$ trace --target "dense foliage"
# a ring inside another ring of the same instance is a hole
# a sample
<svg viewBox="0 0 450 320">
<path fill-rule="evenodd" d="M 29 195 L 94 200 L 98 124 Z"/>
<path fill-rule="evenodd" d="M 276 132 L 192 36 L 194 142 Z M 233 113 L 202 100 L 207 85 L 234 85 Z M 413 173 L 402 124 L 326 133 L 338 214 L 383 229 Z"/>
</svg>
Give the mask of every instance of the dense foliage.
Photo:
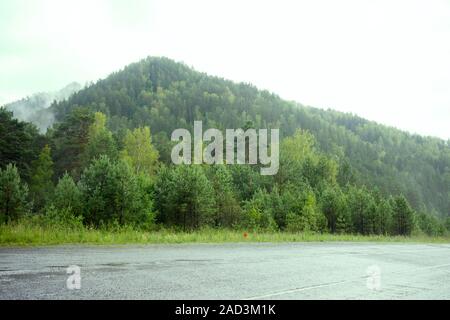
<svg viewBox="0 0 450 320">
<path fill-rule="evenodd" d="M 0 133 L 5 136 L 0 145 L 0 199 L 13 198 L 17 206 L 13 211 L 2 204 L 0 215 L 4 221 L 14 219 L 28 210 L 55 219 L 66 219 L 75 225 L 79 222 L 92 226 L 115 224 L 149 228 L 160 225 L 189 230 L 204 227 L 342 233 L 406 235 L 417 233 L 440 235 L 448 232 L 450 205 L 450 147 L 448 141 L 412 135 L 367 121 L 351 115 L 305 107 L 245 84 L 238 84 L 194 71 L 186 66 L 164 58 L 148 58 L 83 89 L 66 100 L 54 103 L 51 108 L 58 121 L 43 137 L 32 125 L 12 119 L 8 111 L 0 110 Z M 257 165 L 173 165 L 170 160 L 171 147 L 170 134 L 176 128 L 192 129 L 194 120 L 202 120 L 204 128 L 280 128 L 280 169 L 275 176 L 261 176 Z M 16 191 L 26 188 L 18 176 L 16 165 L 23 179 L 30 185 L 30 193 Z"/>
</svg>

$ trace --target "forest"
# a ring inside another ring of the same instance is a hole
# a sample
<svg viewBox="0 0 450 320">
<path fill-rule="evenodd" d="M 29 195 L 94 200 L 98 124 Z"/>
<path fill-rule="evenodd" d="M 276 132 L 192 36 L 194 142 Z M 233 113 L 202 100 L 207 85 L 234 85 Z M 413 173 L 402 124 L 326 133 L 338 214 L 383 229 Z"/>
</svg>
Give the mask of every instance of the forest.
<svg viewBox="0 0 450 320">
<path fill-rule="evenodd" d="M 252 84 L 237 83 L 198 72 L 185 65 L 166 58 L 148 57 L 83 88 L 64 100 L 55 102 L 45 111 L 54 114 L 55 121 L 44 134 L 32 123 L 15 119 L 12 111 L 0 108 L 0 224 L 13 224 L 28 220 L 40 225 L 71 228 L 108 228 L 114 226 L 129 226 L 137 230 L 151 231 L 166 228 L 176 231 L 190 231 L 205 228 L 344 234 L 405 236 L 414 235 L 444 236 L 450 233 L 450 141 L 411 134 L 366 120 L 351 114 L 315 108 L 284 100 L 275 94 L 255 88 Z M 169 135 L 177 128 L 193 129 L 194 121 L 203 121 L 204 128 L 231 128 L 280 129 L 280 161 L 278 173 L 273 176 L 260 175 L 260 165 L 174 165 L 171 161 L 172 142 Z"/>
</svg>

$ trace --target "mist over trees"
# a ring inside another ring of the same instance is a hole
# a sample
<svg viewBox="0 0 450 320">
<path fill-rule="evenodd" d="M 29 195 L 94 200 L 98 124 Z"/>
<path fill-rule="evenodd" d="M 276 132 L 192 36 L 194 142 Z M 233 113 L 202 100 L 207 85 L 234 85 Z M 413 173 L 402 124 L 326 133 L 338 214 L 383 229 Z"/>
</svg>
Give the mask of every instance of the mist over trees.
<svg viewBox="0 0 450 320">
<path fill-rule="evenodd" d="M 246 84 L 236 83 L 197 72 L 182 64 L 163 58 L 147 58 L 71 95 L 69 99 L 53 103 L 49 109 L 58 121 L 43 136 L 33 124 L 17 121 L 6 109 L 0 109 L 0 151 L 0 219 L 4 222 L 18 220 L 21 216 L 40 215 L 50 221 L 89 226 L 127 225 L 151 230 L 163 226 L 187 231 L 204 227 L 299 232 L 318 232 L 393 235 L 407 235 L 419 233 L 442 235 L 448 232 L 450 225 L 450 142 L 435 138 L 413 135 L 350 115 L 329 110 L 325 111 L 282 100 L 278 96 Z M 171 147 L 170 134 L 176 128 L 193 129 L 194 120 L 203 121 L 204 128 L 280 128 L 280 168 L 275 176 L 260 176 L 258 165 L 172 165 L 170 158 Z"/>
<path fill-rule="evenodd" d="M 34 123 L 40 132 L 44 133 L 55 121 L 54 112 L 47 110 L 54 101 L 60 101 L 67 98 L 75 92 L 81 89 L 81 85 L 75 82 L 69 84 L 60 90 L 55 92 L 45 92 L 33 94 L 32 96 L 4 105 L 6 109 L 13 112 L 15 118 L 22 121 L 25 121 Z"/>
</svg>

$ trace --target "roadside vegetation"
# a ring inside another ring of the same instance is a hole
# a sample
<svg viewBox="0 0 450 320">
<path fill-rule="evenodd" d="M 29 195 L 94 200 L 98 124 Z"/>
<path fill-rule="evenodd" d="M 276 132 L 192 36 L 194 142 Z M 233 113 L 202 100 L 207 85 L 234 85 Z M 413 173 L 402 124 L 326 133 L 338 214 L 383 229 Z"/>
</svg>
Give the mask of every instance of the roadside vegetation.
<svg viewBox="0 0 450 320">
<path fill-rule="evenodd" d="M 32 123 L 19 121 L 6 109 L 0 107 L 0 244 L 117 243 L 160 243 L 246 241 L 329 241 L 333 240 L 390 241 L 446 241 L 450 231 L 449 203 L 450 195 L 450 149 L 447 142 L 415 138 L 392 132 L 382 126 L 373 127 L 357 118 L 347 118 L 325 123 L 326 116 L 314 116 L 314 112 L 288 105 L 277 97 L 257 90 L 250 86 L 239 85 L 198 74 L 189 69 L 165 60 L 150 59 L 127 69 L 80 91 L 69 99 L 52 106 L 58 121 L 42 135 Z M 182 127 L 190 129 L 194 120 L 203 120 L 206 126 L 220 128 L 282 128 L 278 172 L 272 176 L 261 176 L 259 165 L 173 165 L 170 156 L 173 144 L 169 139 L 171 130 Z M 343 125 L 359 129 L 350 134 Z M 186 82 L 174 80 L 182 76 L 190 80 Z M 378 141 L 375 149 L 371 148 L 373 138 Z M 398 148 L 391 146 L 390 139 Z"/>
<path fill-rule="evenodd" d="M 275 243 L 284 242 L 324 242 L 333 241 L 338 242 L 342 241 L 392 243 L 450 243 L 450 237 L 440 236 L 431 237 L 423 234 L 407 236 L 358 235 L 302 232 L 297 233 L 282 231 L 252 231 L 204 228 L 195 231 L 185 232 L 179 230 L 163 229 L 149 231 L 136 229 L 128 226 L 112 226 L 100 228 L 89 228 L 82 226 L 69 228 L 65 226 L 54 226 L 43 225 L 35 219 L 29 219 L 10 224 L 0 226 L 0 246 L 31 246 L 54 245 L 77 245 L 81 244 L 90 245 L 160 244 L 205 243 L 244 243 L 267 242 Z"/>
<path fill-rule="evenodd" d="M 160 162 L 158 150 L 153 146 L 149 128 L 143 127 L 125 133 L 119 150 L 118 143 L 106 126 L 105 114 L 78 110 L 70 116 L 90 119 L 86 128 L 86 145 L 72 158 L 64 157 L 55 161 L 64 162 L 67 169 L 75 165 L 69 174 L 66 170 L 56 182 L 51 148 L 47 143 L 41 150 L 37 158 L 29 164 L 29 178 L 22 174 L 16 165 L 11 163 L 0 169 L 0 245 L 89 243 L 98 244 L 269 241 L 447 241 L 449 221 L 424 212 L 414 210 L 403 195 L 384 195 L 378 191 L 348 183 L 340 186 L 338 164 L 315 149 L 313 136 L 306 132 L 300 131 L 282 141 L 280 151 L 280 170 L 276 176 L 260 176 L 258 170 L 248 165 L 225 166 L 187 165 L 171 165 Z M 55 141 L 56 149 L 67 143 L 65 154 L 76 147 L 67 135 L 68 141 Z M 12 123 L 19 123 L 2 110 Z M 64 127 L 66 133 L 68 123 L 64 122 L 58 128 Z"/>
</svg>

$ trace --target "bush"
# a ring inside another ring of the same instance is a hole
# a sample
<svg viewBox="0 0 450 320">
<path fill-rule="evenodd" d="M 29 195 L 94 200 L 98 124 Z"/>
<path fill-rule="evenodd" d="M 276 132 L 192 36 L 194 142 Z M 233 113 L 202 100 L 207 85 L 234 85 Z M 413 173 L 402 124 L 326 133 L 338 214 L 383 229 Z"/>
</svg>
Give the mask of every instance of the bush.
<svg viewBox="0 0 450 320">
<path fill-rule="evenodd" d="M 256 207 L 251 207 L 251 206 L 244 210 L 239 227 L 249 230 L 268 231 L 274 231 L 278 228 L 273 218 L 269 212 L 260 209 Z"/>
<path fill-rule="evenodd" d="M 440 222 L 436 217 L 431 214 L 427 214 L 423 212 L 422 212 L 418 214 L 417 215 L 417 221 L 419 229 L 424 233 L 430 236 L 441 236 L 445 234 L 446 232 L 444 223 Z"/>
<path fill-rule="evenodd" d="M 311 231 L 310 230 L 310 226 L 308 221 L 305 216 L 300 215 L 292 212 L 289 212 L 286 216 L 286 231 L 291 232 Z"/>
<path fill-rule="evenodd" d="M 72 211 L 70 207 L 61 209 L 57 209 L 52 205 L 46 208 L 45 213 L 42 217 L 42 226 L 47 227 L 53 227 L 63 229 L 68 229 L 79 230 L 83 229 L 83 220 L 82 216 L 75 216 Z"/>
</svg>

